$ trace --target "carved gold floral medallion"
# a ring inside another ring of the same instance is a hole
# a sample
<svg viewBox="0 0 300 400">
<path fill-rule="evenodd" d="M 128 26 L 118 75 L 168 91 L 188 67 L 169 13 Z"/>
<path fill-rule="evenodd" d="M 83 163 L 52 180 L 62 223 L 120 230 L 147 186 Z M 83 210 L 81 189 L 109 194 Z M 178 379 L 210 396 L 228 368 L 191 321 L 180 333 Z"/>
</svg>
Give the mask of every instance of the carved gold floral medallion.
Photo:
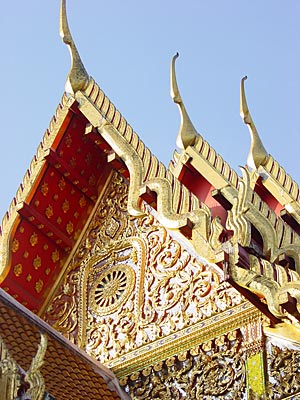
<svg viewBox="0 0 300 400">
<path fill-rule="evenodd" d="M 123 302 L 125 302 L 132 291 L 134 287 L 135 279 L 135 274 L 132 268 L 126 265 L 117 265 L 102 273 L 95 283 L 91 290 L 91 308 L 99 315 L 103 315 L 111 313 L 118 309 Z"/>
</svg>

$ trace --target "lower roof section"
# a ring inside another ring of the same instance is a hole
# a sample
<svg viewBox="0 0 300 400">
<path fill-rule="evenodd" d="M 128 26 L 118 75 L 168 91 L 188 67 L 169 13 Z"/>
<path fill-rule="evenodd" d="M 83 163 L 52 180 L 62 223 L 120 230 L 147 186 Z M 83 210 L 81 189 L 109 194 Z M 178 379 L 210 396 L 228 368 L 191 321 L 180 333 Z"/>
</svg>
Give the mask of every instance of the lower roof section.
<svg viewBox="0 0 300 400">
<path fill-rule="evenodd" d="M 79 400 L 94 399 L 103 399 L 107 400 L 124 399 L 129 399 L 127 395 L 123 392 L 116 377 L 111 371 L 95 360 L 91 358 L 34 314 L 20 304 L 0 288 L 0 335 L 4 341 L 11 356 L 24 371 L 28 371 L 32 362 L 38 351 L 41 340 L 41 334 L 45 335 L 47 339 L 47 345 L 42 365 L 40 371 L 44 379 L 46 391 L 58 400 L 70 399 L 70 396 Z"/>
</svg>

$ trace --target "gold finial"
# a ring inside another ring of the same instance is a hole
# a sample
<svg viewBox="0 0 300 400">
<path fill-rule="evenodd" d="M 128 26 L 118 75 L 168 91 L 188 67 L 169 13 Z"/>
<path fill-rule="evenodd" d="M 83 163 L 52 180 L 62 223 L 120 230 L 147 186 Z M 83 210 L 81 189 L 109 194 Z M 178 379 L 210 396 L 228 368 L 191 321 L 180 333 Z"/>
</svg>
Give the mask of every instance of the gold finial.
<svg viewBox="0 0 300 400">
<path fill-rule="evenodd" d="M 251 142 L 250 149 L 247 160 L 247 165 L 253 169 L 257 169 L 261 165 L 263 165 L 268 157 L 268 154 L 264 147 L 256 129 L 256 128 L 249 111 L 246 99 L 244 86 L 244 82 L 247 78 L 247 75 L 241 79 L 240 94 L 240 115 L 244 122 L 248 127 L 251 137 Z"/>
<path fill-rule="evenodd" d="M 64 43 L 68 45 L 71 56 L 71 67 L 65 87 L 67 92 L 73 94 L 79 90 L 83 90 L 86 88 L 89 81 L 89 76 L 86 71 L 80 57 L 70 32 L 67 19 L 66 8 L 66 0 L 61 0 L 60 19 L 60 35 Z"/>
<path fill-rule="evenodd" d="M 181 119 L 181 123 L 179 131 L 177 136 L 176 143 L 178 147 L 182 150 L 186 149 L 189 145 L 193 145 L 198 134 L 191 121 L 188 115 L 182 100 L 178 87 L 176 78 L 175 67 L 175 61 L 179 56 L 178 52 L 172 59 L 170 71 L 170 86 L 171 86 L 170 90 L 171 96 L 173 100 L 178 106 L 180 111 Z"/>
</svg>

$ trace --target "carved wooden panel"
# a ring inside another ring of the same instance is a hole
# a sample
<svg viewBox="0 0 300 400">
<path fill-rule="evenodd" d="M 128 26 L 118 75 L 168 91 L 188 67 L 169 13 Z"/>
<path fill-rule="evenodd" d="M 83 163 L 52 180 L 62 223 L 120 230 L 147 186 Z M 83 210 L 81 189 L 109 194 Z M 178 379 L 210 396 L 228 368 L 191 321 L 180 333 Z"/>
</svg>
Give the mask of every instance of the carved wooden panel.
<svg viewBox="0 0 300 400">
<path fill-rule="evenodd" d="M 214 340 L 209 341 L 186 352 L 179 353 L 178 355 L 167 359 L 121 380 L 121 384 L 133 400 L 151 399 L 178 400 L 185 398 L 188 399 L 233 399 L 239 400 L 246 399 L 245 370 L 245 360 L 242 348 L 242 343 L 241 336 L 238 331 L 233 331 Z"/>
<path fill-rule="evenodd" d="M 295 399 L 300 398 L 300 383 L 299 379 L 300 373 L 300 349 L 294 348 L 280 347 L 270 343 L 268 347 L 267 358 L 269 393 L 269 398 L 275 400 L 288 398 Z"/>
<path fill-rule="evenodd" d="M 128 184 L 116 173 L 112 178 L 94 216 L 90 223 L 77 251 L 69 264 L 62 282 L 45 313 L 45 320 L 100 361 L 105 362 L 155 340 L 166 336 L 223 311 L 242 302 L 242 297 L 223 280 L 223 272 L 216 266 L 208 263 L 170 235 L 146 209 L 148 215 L 141 217 L 132 217 L 127 212 L 127 198 Z"/>
</svg>

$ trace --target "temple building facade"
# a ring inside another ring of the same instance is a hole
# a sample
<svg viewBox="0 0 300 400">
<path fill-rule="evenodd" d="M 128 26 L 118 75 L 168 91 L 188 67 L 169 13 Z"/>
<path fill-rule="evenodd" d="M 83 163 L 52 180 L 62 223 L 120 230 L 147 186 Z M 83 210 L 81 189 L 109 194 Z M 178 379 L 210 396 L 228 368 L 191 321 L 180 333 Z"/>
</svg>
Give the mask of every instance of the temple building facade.
<svg viewBox="0 0 300 400">
<path fill-rule="evenodd" d="M 265 149 L 249 111 L 245 94 L 245 78 L 241 79 L 240 96 L 241 117 L 252 135 L 247 165 L 239 171 L 234 171 L 198 132 L 190 120 L 177 84 L 175 66 L 178 53 L 171 60 L 171 96 L 179 109 L 181 121 L 173 158 L 167 168 L 156 158 L 86 70 L 80 58 L 68 26 L 65 0 L 61 1 L 60 31 L 63 41 L 70 49 L 72 63 L 63 97 L 2 223 L 0 242 L 0 400 L 25 399 L 108 399 L 165 399 L 242 400 L 251 399 L 300 399 L 300 194 L 298 185 Z"/>
</svg>

